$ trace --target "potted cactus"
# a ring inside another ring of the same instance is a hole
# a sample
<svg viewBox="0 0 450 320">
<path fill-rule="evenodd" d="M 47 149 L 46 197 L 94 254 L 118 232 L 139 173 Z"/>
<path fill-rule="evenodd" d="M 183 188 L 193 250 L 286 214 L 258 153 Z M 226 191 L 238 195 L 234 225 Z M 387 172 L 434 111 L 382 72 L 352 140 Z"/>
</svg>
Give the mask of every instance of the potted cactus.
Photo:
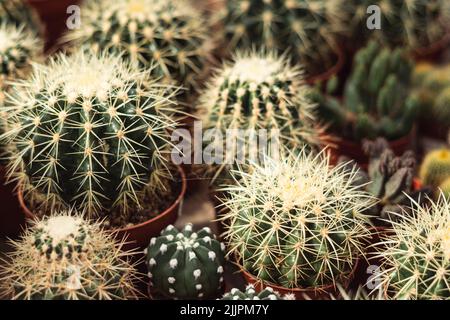
<svg viewBox="0 0 450 320">
<path fill-rule="evenodd" d="M 224 283 L 224 278 L 225 246 L 217 240 L 208 227 L 203 228 L 196 233 L 193 229 L 193 224 L 187 224 L 180 233 L 172 224 L 164 230 L 159 237 L 152 238 L 146 251 L 146 263 L 148 267 L 149 285 L 150 296 L 160 296 L 173 299 L 209 299 L 217 297 L 223 289 Z"/>
<path fill-rule="evenodd" d="M 280 53 L 288 51 L 292 54 L 295 63 L 302 63 L 305 67 L 308 83 L 323 81 L 338 73 L 344 64 L 344 56 L 336 41 L 337 35 L 340 31 L 340 26 L 343 0 L 330 2 L 319 0 L 270 1 L 260 0 L 228 0 L 222 9 L 218 10 L 214 19 L 219 27 L 218 42 L 222 44 L 222 55 L 232 52 L 237 48 L 250 49 L 256 47 L 274 49 Z"/>
<path fill-rule="evenodd" d="M 387 236 L 381 243 L 378 256 L 384 262 L 381 266 L 382 270 L 375 279 L 379 282 L 378 288 L 383 288 L 386 298 L 395 299 L 432 300 L 448 300 L 450 296 L 450 266 L 449 262 L 450 258 L 450 203 L 442 194 L 437 201 L 429 200 L 431 205 L 423 206 L 412 200 L 410 209 L 414 212 L 404 220 L 393 223 L 393 234 Z"/>
<path fill-rule="evenodd" d="M 362 151 L 361 139 L 374 139 L 378 137 L 383 137 L 390 141 L 390 146 L 396 154 L 400 154 L 409 149 L 414 136 L 414 122 L 418 108 L 418 100 L 416 95 L 411 93 L 410 87 L 411 83 L 412 63 L 406 55 L 404 50 L 399 48 L 395 49 L 383 48 L 377 41 L 372 41 L 357 53 L 354 59 L 351 75 L 345 84 L 343 97 L 339 98 L 321 94 L 319 90 L 314 91 L 310 97 L 318 104 L 320 118 L 329 123 L 332 131 L 341 138 L 337 143 L 337 149 L 331 149 L 336 159 L 341 155 L 346 155 L 362 164 L 366 164 L 368 159 Z M 336 78 L 328 81 L 327 88 L 329 95 L 336 90 L 338 83 Z"/>
<path fill-rule="evenodd" d="M 40 41 L 24 24 L 18 27 L 13 23 L 7 23 L 4 20 L 0 25 L 0 63 L 0 134 L 7 130 L 6 115 L 3 109 L 7 93 L 11 84 L 21 78 L 25 77 L 29 74 L 31 67 L 31 63 L 40 59 L 43 49 Z M 20 226 L 23 220 L 17 200 L 13 193 L 13 188 L 4 185 L 6 170 L 4 161 L 0 159 L 0 196 L 4 210 L 0 217 L 0 235 L 5 236 L 15 236 L 20 230 Z M 6 146 L 0 144 L 0 157 L 4 156 Z M 0 11 L 5 9 L 6 3 L 0 2 Z M 5 15 L 1 11 L 0 16 Z M 11 14 L 15 13 L 12 10 Z"/>
<path fill-rule="evenodd" d="M 248 51 L 238 52 L 230 62 L 226 62 L 208 83 L 207 88 L 200 96 L 197 108 L 198 118 L 202 120 L 202 124 L 205 131 L 213 132 L 212 136 L 218 135 L 223 137 L 228 136 L 227 131 L 236 130 L 245 130 L 249 137 L 244 142 L 244 159 L 248 160 L 251 151 L 250 140 L 251 135 L 261 129 L 266 130 L 268 142 L 276 143 L 278 138 L 282 144 L 294 148 L 308 145 L 313 149 L 318 149 L 322 141 L 323 128 L 316 124 L 315 107 L 307 98 L 310 88 L 304 84 L 301 68 L 291 64 L 289 59 L 285 56 L 279 56 L 273 51 Z M 236 159 L 227 159 L 233 153 L 229 150 L 225 150 L 230 153 L 224 154 L 221 163 L 208 166 L 209 175 L 214 182 L 216 179 L 229 181 L 230 161 L 236 169 Z M 275 132 L 279 137 L 272 137 Z M 223 144 L 218 148 L 226 148 Z"/>
<path fill-rule="evenodd" d="M 199 10 L 190 5 L 189 1 L 169 0 L 102 0 L 100 1 L 86 1 L 81 8 L 81 18 L 83 22 L 81 27 L 70 31 L 66 34 L 65 39 L 74 49 L 85 44 L 97 50 L 123 54 L 123 58 L 139 65 L 144 68 L 149 68 L 153 65 L 152 71 L 157 76 L 169 82 L 183 86 L 188 89 L 197 88 L 198 82 L 204 74 L 213 44 L 208 39 L 208 24 Z"/>
<path fill-rule="evenodd" d="M 375 203 L 373 197 L 354 184 L 357 172 L 354 168 L 350 172 L 341 165 L 331 168 L 329 158 L 322 153 L 315 156 L 303 149 L 294 154 L 283 156 L 278 160 L 267 158 L 263 165 L 254 165 L 252 173 L 236 172 L 241 178 L 238 185 L 224 188 L 229 192 L 228 198 L 223 200 L 229 211 L 221 217 L 227 224 L 224 236 L 230 249 L 228 255 L 236 258 L 236 263 L 240 266 L 247 281 L 254 284 L 258 291 L 269 286 L 282 293 L 294 293 L 297 299 L 304 299 L 305 294 L 319 299 L 335 291 L 338 283 L 347 286 L 356 268 L 359 256 L 363 256 L 365 251 L 364 244 L 370 236 L 364 211 Z"/>
<path fill-rule="evenodd" d="M 133 252 L 123 251 L 124 241 L 118 241 L 113 234 L 103 230 L 100 223 L 89 221 L 75 212 L 65 211 L 56 213 L 34 221 L 18 241 L 11 241 L 11 245 L 14 250 L 10 253 L 7 261 L 0 268 L 0 281 L 1 295 L 7 298 L 17 300 L 100 300 L 133 299 L 137 298 L 137 292 L 133 285 L 137 278 L 137 272 L 130 259 Z"/>
<path fill-rule="evenodd" d="M 162 85 L 149 76 L 147 72 L 138 70 L 117 56 L 106 54 L 99 55 L 82 50 L 69 57 L 63 54 L 53 57 L 47 66 L 36 65 L 32 76 L 12 88 L 11 103 L 6 109 L 8 113 L 8 128 L 2 136 L 3 142 L 10 145 L 8 174 L 10 181 L 17 181 L 19 185 L 19 199 L 28 216 L 42 216 L 56 209 L 74 207 L 94 218 L 104 217 L 106 225 L 128 235 L 138 246 L 145 246 L 150 238 L 176 219 L 178 208 L 185 192 L 185 176 L 180 168 L 173 168 L 168 158 L 170 151 L 170 131 L 176 128 L 178 123 L 175 117 L 177 111 L 173 100 L 176 90 Z"/>
</svg>

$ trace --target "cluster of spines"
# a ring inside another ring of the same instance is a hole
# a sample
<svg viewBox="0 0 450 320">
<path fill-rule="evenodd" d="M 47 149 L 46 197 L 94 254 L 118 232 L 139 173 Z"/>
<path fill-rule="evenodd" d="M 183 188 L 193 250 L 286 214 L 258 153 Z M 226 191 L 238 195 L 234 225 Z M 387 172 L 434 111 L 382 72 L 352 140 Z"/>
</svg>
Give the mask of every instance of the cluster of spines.
<svg viewBox="0 0 450 320">
<path fill-rule="evenodd" d="M 283 297 L 276 291 L 270 287 L 265 288 L 259 292 L 256 291 L 255 286 L 251 284 L 246 287 L 244 292 L 236 288 L 233 288 L 222 297 L 221 300 L 294 300 L 294 297 L 291 295 L 286 295 Z"/>
</svg>

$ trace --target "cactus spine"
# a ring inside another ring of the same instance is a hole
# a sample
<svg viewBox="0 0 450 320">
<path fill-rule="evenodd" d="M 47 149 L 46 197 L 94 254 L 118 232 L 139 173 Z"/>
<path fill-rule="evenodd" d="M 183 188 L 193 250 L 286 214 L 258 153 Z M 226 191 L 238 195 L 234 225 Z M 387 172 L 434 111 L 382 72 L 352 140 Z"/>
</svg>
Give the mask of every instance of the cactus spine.
<svg viewBox="0 0 450 320">
<path fill-rule="evenodd" d="M 142 72 L 121 61 L 120 57 L 94 54 L 81 51 L 69 57 L 62 54 L 52 59 L 48 66 L 37 65 L 31 78 L 20 82 L 14 88 L 12 106 L 7 110 L 10 115 L 8 122 L 10 128 L 2 137 L 4 142 L 13 146 L 10 157 L 9 180 L 18 180 L 25 191 L 29 204 L 38 212 L 43 208 L 75 207 L 91 216 L 97 216 L 115 212 L 121 215 L 131 214 L 142 207 L 144 197 L 159 199 L 153 195 L 167 189 L 168 162 L 164 153 L 169 149 L 170 137 L 168 130 L 176 126 L 176 121 L 172 119 L 174 111 L 172 98 L 174 91 L 155 82 Z"/>
<path fill-rule="evenodd" d="M 300 150 L 297 155 L 283 156 L 278 160 L 267 158 L 263 166 L 255 166 L 252 173 L 235 172 L 242 177 L 238 185 L 225 188 L 229 195 L 224 205 L 230 210 L 221 217 L 227 225 L 225 235 L 231 250 L 228 255 L 235 256 L 246 270 L 261 280 L 288 288 L 320 287 L 348 281 L 349 276 L 360 254 L 364 252 L 364 241 L 368 240 L 369 232 L 365 225 L 365 216 L 361 213 L 374 204 L 373 198 L 353 184 L 357 170 L 347 171 L 340 165 L 331 169 L 329 161 L 322 153 L 316 156 L 310 155 L 304 150 Z"/>
<path fill-rule="evenodd" d="M 211 44 L 208 40 L 208 29 L 207 24 L 201 13 L 182 0 L 117 0 L 113 2 L 106 0 L 100 1 L 89 1 L 84 4 L 81 11 L 82 27 L 71 31 L 66 35 L 66 39 L 76 48 L 82 45 L 87 45 L 99 50 L 123 54 L 124 59 L 137 63 L 140 67 L 149 68 L 154 64 L 153 73 L 157 76 L 171 82 L 188 87 L 195 86 L 204 69 L 205 63 L 210 54 Z"/>
<path fill-rule="evenodd" d="M 10 242 L 15 250 L 10 254 L 10 262 L 2 266 L 0 275 L 2 291 L 8 298 L 20 300 L 96 300 L 129 299 L 136 298 L 136 290 L 132 287 L 138 273 L 130 262 L 131 252 L 123 251 L 123 242 L 116 241 L 113 235 L 102 230 L 99 223 L 89 222 L 76 213 L 72 212 L 62 212 L 34 222 L 20 240 Z"/>
<path fill-rule="evenodd" d="M 147 249 L 146 256 L 147 254 L 146 262 L 148 267 L 151 287 L 164 296 L 179 299 L 191 299 L 212 298 L 218 295 L 223 285 L 224 259 L 224 252 L 225 248 L 223 244 L 216 240 L 210 229 L 206 227 L 197 232 L 193 231 L 192 224 L 187 224 L 180 233 L 174 226 L 170 225 L 161 233 L 161 236 L 152 239 Z"/>
</svg>

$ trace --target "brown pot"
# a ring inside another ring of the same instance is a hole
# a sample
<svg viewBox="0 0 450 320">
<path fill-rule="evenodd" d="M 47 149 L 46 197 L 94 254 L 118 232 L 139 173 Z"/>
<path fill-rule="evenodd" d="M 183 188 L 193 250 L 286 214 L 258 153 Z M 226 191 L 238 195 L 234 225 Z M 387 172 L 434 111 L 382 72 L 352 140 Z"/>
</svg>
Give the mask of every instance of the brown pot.
<svg viewBox="0 0 450 320">
<path fill-rule="evenodd" d="M 416 61 L 435 61 L 439 59 L 444 51 L 449 48 L 450 42 L 450 32 L 447 32 L 440 40 L 433 43 L 426 47 L 414 49 L 413 56 Z"/>
<path fill-rule="evenodd" d="M 287 294 L 293 294 L 297 300 L 304 300 L 308 299 L 319 300 L 329 300 L 331 295 L 335 297 L 339 296 L 339 290 L 333 284 L 325 286 L 314 288 L 286 288 L 276 285 L 272 283 L 266 282 L 259 280 L 248 272 L 241 266 L 239 266 L 242 273 L 245 279 L 249 284 L 253 284 L 257 292 L 261 291 L 265 288 L 269 287 L 279 292 L 279 294 L 283 296 Z M 343 287 L 348 287 L 358 267 L 359 259 L 358 259 L 353 269 L 345 283 Z"/>
<path fill-rule="evenodd" d="M 338 45 L 337 45 L 335 46 L 334 47 L 334 51 L 336 55 L 336 62 L 331 68 L 320 74 L 307 77 L 305 80 L 306 83 L 310 85 L 315 85 L 319 83 L 324 87 L 327 80 L 328 80 L 335 75 L 337 75 L 342 69 L 345 63 L 345 56 L 342 48 Z"/>
<path fill-rule="evenodd" d="M 128 243 L 127 248 L 145 248 L 149 243 L 151 238 L 158 236 L 163 229 L 167 226 L 174 223 L 177 219 L 178 215 L 186 190 L 186 177 L 184 172 L 181 167 L 177 166 L 178 171 L 181 178 L 181 190 L 179 195 L 171 206 L 157 216 L 145 222 L 125 228 L 115 229 L 119 238 L 123 238 L 126 237 Z M 24 201 L 22 188 L 19 188 L 18 197 L 20 205 L 27 219 L 35 219 L 35 214 L 30 211 Z"/>
<path fill-rule="evenodd" d="M 6 168 L 0 165 L 0 202 L 2 208 L 0 214 L 0 237 L 13 237 L 17 236 L 20 232 L 25 222 L 18 199 L 15 194 L 14 186 L 11 184 L 5 186 L 6 177 L 5 179 Z"/>
<path fill-rule="evenodd" d="M 63 33 L 67 30 L 66 22 L 69 16 L 67 12 L 67 8 L 72 5 L 77 5 L 83 0 L 27 0 L 30 5 L 37 11 L 41 19 L 45 26 L 46 32 L 46 49 L 50 49 L 57 44 L 58 40 Z"/>
</svg>

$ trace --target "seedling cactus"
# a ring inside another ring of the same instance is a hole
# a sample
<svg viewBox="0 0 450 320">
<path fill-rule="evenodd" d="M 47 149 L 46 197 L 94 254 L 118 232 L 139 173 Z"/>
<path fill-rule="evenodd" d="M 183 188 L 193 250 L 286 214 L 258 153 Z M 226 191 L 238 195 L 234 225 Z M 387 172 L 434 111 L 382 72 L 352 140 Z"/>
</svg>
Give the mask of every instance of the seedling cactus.
<svg viewBox="0 0 450 320">
<path fill-rule="evenodd" d="M 292 295 L 286 295 L 283 297 L 276 291 L 269 287 L 262 290 L 261 292 L 257 293 L 255 287 L 252 285 L 248 285 L 245 289 L 245 291 L 242 291 L 236 288 L 231 289 L 230 292 L 226 293 L 220 300 L 296 300 Z"/>
<path fill-rule="evenodd" d="M 115 240 L 114 235 L 102 230 L 99 223 L 89 222 L 76 213 L 72 212 L 62 212 L 34 221 L 31 227 L 27 229 L 21 239 L 16 241 L 11 241 L 12 249 L 9 259 L 2 264 L 0 276 L 2 292 L 7 298 L 19 300 L 95 300 L 132 299 L 137 297 L 132 283 L 136 280 L 137 272 L 130 262 L 131 252 L 124 251 L 122 242 Z"/>
<path fill-rule="evenodd" d="M 119 0 L 113 1 L 104 0 L 100 1 L 86 1 L 81 9 L 82 27 L 69 32 L 66 36 L 66 40 L 70 42 L 75 49 L 81 45 L 87 45 L 92 47 L 96 50 L 102 50 L 114 53 L 123 53 L 123 58 L 138 64 L 139 67 L 148 68 L 154 64 L 153 73 L 157 76 L 176 84 L 188 87 L 195 86 L 204 69 L 206 61 L 209 57 L 212 46 L 208 38 L 208 25 L 201 13 L 188 4 L 188 1 L 170 0 Z"/>
<path fill-rule="evenodd" d="M 379 288 L 386 288 L 389 296 L 394 299 L 436 299 L 449 300 L 450 294 L 450 204 L 443 194 L 435 203 L 430 199 L 430 205 L 422 206 L 413 200 L 411 206 L 414 213 L 401 222 L 393 224 L 393 235 L 387 235 L 385 240 L 380 243 L 379 256 L 383 260 L 382 271 L 377 279 L 380 283 Z"/>
<path fill-rule="evenodd" d="M 236 258 L 243 268 L 260 280 L 289 288 L 320 288 L 340 282 L 346 283 L 359 256 L 364 254 L 364 243 L 370 235 L 365 225 L 366 217 L 361 213 L 374 204 L 373 198 L 353 183 L 357 173 L 356 170 L 348 171 L 341 165 L 330 167 L 329 159 L 322 154 L 315 156 L 309 154 L 304 150 L 300 150 L 297 155 L 283 156 L 279 161 L 267 158 L 262 166 L 255 165 L 252 173 L 235 172 L 241 179 L 237 185 L 224 188 L 229 195 L 224 204 L 228 210 L 221 218 L 226 225 L 226 231 L 224 235 L 230 249 L 229 255 Z"/>
<path fill-rule="evenodd" d="M 148 267 L 151 284 L 151 289 L 169 298 L 182 299 L 206 299 L 216 297 L 220 292 L 223 286 L 224 260 L 224 252 L 225 248 L 223 244 L 216 240 L 210 229 L 206 227 L 194 233 L 192 224 L 187 224 L 180 233 L 174 226 L 170 225 L 161 233 L 161 236 L 152 239 L 146 251 L 146 262 Z"/>
<path fill-rule="evenodd" d="M 11 96 L 12 106 L 7 110 L 9 115 L 8 123 L 10 128 L 2 137 L 4 142 L 12 146 L 10 152 L 9 181 L 17 180 L 24 191 L 28 203 L 37 214 L 56 208 L 74 206 L 92 217 L 115 212 L 125 216 L 144 206 L 143 198 L 158 199 L 157 194 L 168 188 L 166 180 L 170 175 L 166 153 L 170 145 L 170 130 L 176 126 L 172 97 L 176 91 L 156 83 L 146 74 L 133 68 L 117 57 L 106 54 L 98 55 L 81 51 L 70 57 L 61 54 L 52 59 L 48 66 L 36 65 L 32 78 L 17 83 Z"/>
</svg>

